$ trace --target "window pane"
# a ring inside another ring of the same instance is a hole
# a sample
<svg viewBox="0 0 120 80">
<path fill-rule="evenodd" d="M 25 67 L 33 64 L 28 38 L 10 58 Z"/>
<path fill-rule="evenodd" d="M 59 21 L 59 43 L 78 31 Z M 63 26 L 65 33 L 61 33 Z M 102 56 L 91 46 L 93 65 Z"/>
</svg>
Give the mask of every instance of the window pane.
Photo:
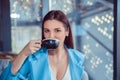
<svg viewBox="0 0 120 80">
<path fill-rule="evenodd" d="M 40 0 L 10 0 L 10 7 L 11 15 L 10 13 L 11 17 L 11 25 L 12 23 L 11 31 L 12 47 L 12 51 L 18 53 L 28 42 L 28 41 L 36 39 L 40 39 L 41 37 L 41 30 L 40 25 L 42 13 L 42 9 L 41 2 Z"/>
<path fill-rule="evenodd" d="M 113 15 L 113 5 L 112 0 L 59 0 L 61 1 L 55 0 L 50 0 L 51 2 L 50 10 L 51 9 L 59 9 L 65 12 L 69 18 L 72 28 L 74 39 L 75 44 L 75 48 L 82 52 L 85 56 L 85 63 L 84 65 L 90 79 L 91 80 L 113 80 L 113 42 L 113 34 L 114 30 L 113 23 L 114 20 Z M 74 8 L 73 6 L 74 4 Z"/>
</svg>

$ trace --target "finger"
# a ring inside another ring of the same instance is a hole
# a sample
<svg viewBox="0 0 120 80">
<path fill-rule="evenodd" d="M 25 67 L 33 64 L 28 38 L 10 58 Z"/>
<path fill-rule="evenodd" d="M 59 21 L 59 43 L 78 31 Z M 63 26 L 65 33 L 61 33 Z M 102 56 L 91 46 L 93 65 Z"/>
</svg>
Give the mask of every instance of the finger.
<svg viewBox="0 0 120 80">
<path fill-rule="evenodd" d="M 35 40 L 35 44 L 41 44 L 41 39 L 37 39 L 39 40 Z"/>
<path fill-rule="evenodd" d="M 34 53 L 38 50 L 40 49 L 35 47 L 31 49 L 31 53 Z"/>
<path fill-rule="evenodd" d="M 42 46 L 39 44 L 35 44 L 34 47 L 39 48 Z"/>
<path fill-rule="evenodd" d="M 39 48 L 34 48 L 34 52 L 35 51 L 39 50 Z"/>
<path fill-rule="evenodd" d="M 34 48 L 32 51 L 32 53 L 34 53 L 38 50 L 40 49 L 38 48 Z"/>
</svg>

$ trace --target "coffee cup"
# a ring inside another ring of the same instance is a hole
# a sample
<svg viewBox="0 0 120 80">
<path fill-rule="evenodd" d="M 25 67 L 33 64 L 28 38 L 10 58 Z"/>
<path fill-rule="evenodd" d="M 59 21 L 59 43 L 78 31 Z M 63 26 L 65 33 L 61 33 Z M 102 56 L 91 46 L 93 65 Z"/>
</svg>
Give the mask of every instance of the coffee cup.
<svg viewBox="0 0 120 80">
<path fill-rule="evenodd" d="M 41 46 L 47 48 L 45 49 L 51 50 L 56 49 L 59 45 L 59 40 L 57 39 L 49 38 L 45 38 L 47 39 L 43 39 L 42 42 Z"/>
</svg>

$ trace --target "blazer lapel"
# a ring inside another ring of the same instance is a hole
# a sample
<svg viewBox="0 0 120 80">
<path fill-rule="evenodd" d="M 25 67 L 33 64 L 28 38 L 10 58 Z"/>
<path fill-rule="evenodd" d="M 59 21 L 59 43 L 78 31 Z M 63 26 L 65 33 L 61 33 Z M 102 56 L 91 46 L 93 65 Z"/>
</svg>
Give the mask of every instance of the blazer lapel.
<svg viewBox="0 0 120 80">
<path fill-rule="evenodd" d="M 84 71 L 82 64 L 81 66 L 81 61 L 80 57 L 78 61 L 78 56 L 76 56 L 76 55 L 73 50 L 72 52 L 69 48 L 68 52 L 69 58 L 70 69 L 71 75 L 71 79 L 74 80 L 81 80 L 83 72 L 83 69 Z M 79 53 L 78 52 L 78 54 L 79 54 Z"/>
<path fill-rule="evenodd" d="M 48 51 L 46 49 L 42 49 L 39 53 L 39 50 L 35 55 L 37 59 L 38 60 L 35 60 L 31 63 L 33 68 L 32 72 L 33 70 L 32 74 L 33 72 L 33 77 L 34 79 L 32 80 L 50 80 L 51 78 L 49 69 L 48 56 Z"/>
</svg>

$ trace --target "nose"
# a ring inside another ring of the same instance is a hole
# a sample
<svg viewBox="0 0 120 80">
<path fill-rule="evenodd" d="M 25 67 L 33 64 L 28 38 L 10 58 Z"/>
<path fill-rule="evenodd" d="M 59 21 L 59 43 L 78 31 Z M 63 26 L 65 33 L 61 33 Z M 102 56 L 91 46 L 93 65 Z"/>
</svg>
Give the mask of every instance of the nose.
<svg viewBox="0 0 120 80">
<path fill-rule="evenodd" d="M 50 32 L 49 37 L 50 38 L 54 38 L 55 36 L 56 35 L 52 32 Z"/>
</svg>

